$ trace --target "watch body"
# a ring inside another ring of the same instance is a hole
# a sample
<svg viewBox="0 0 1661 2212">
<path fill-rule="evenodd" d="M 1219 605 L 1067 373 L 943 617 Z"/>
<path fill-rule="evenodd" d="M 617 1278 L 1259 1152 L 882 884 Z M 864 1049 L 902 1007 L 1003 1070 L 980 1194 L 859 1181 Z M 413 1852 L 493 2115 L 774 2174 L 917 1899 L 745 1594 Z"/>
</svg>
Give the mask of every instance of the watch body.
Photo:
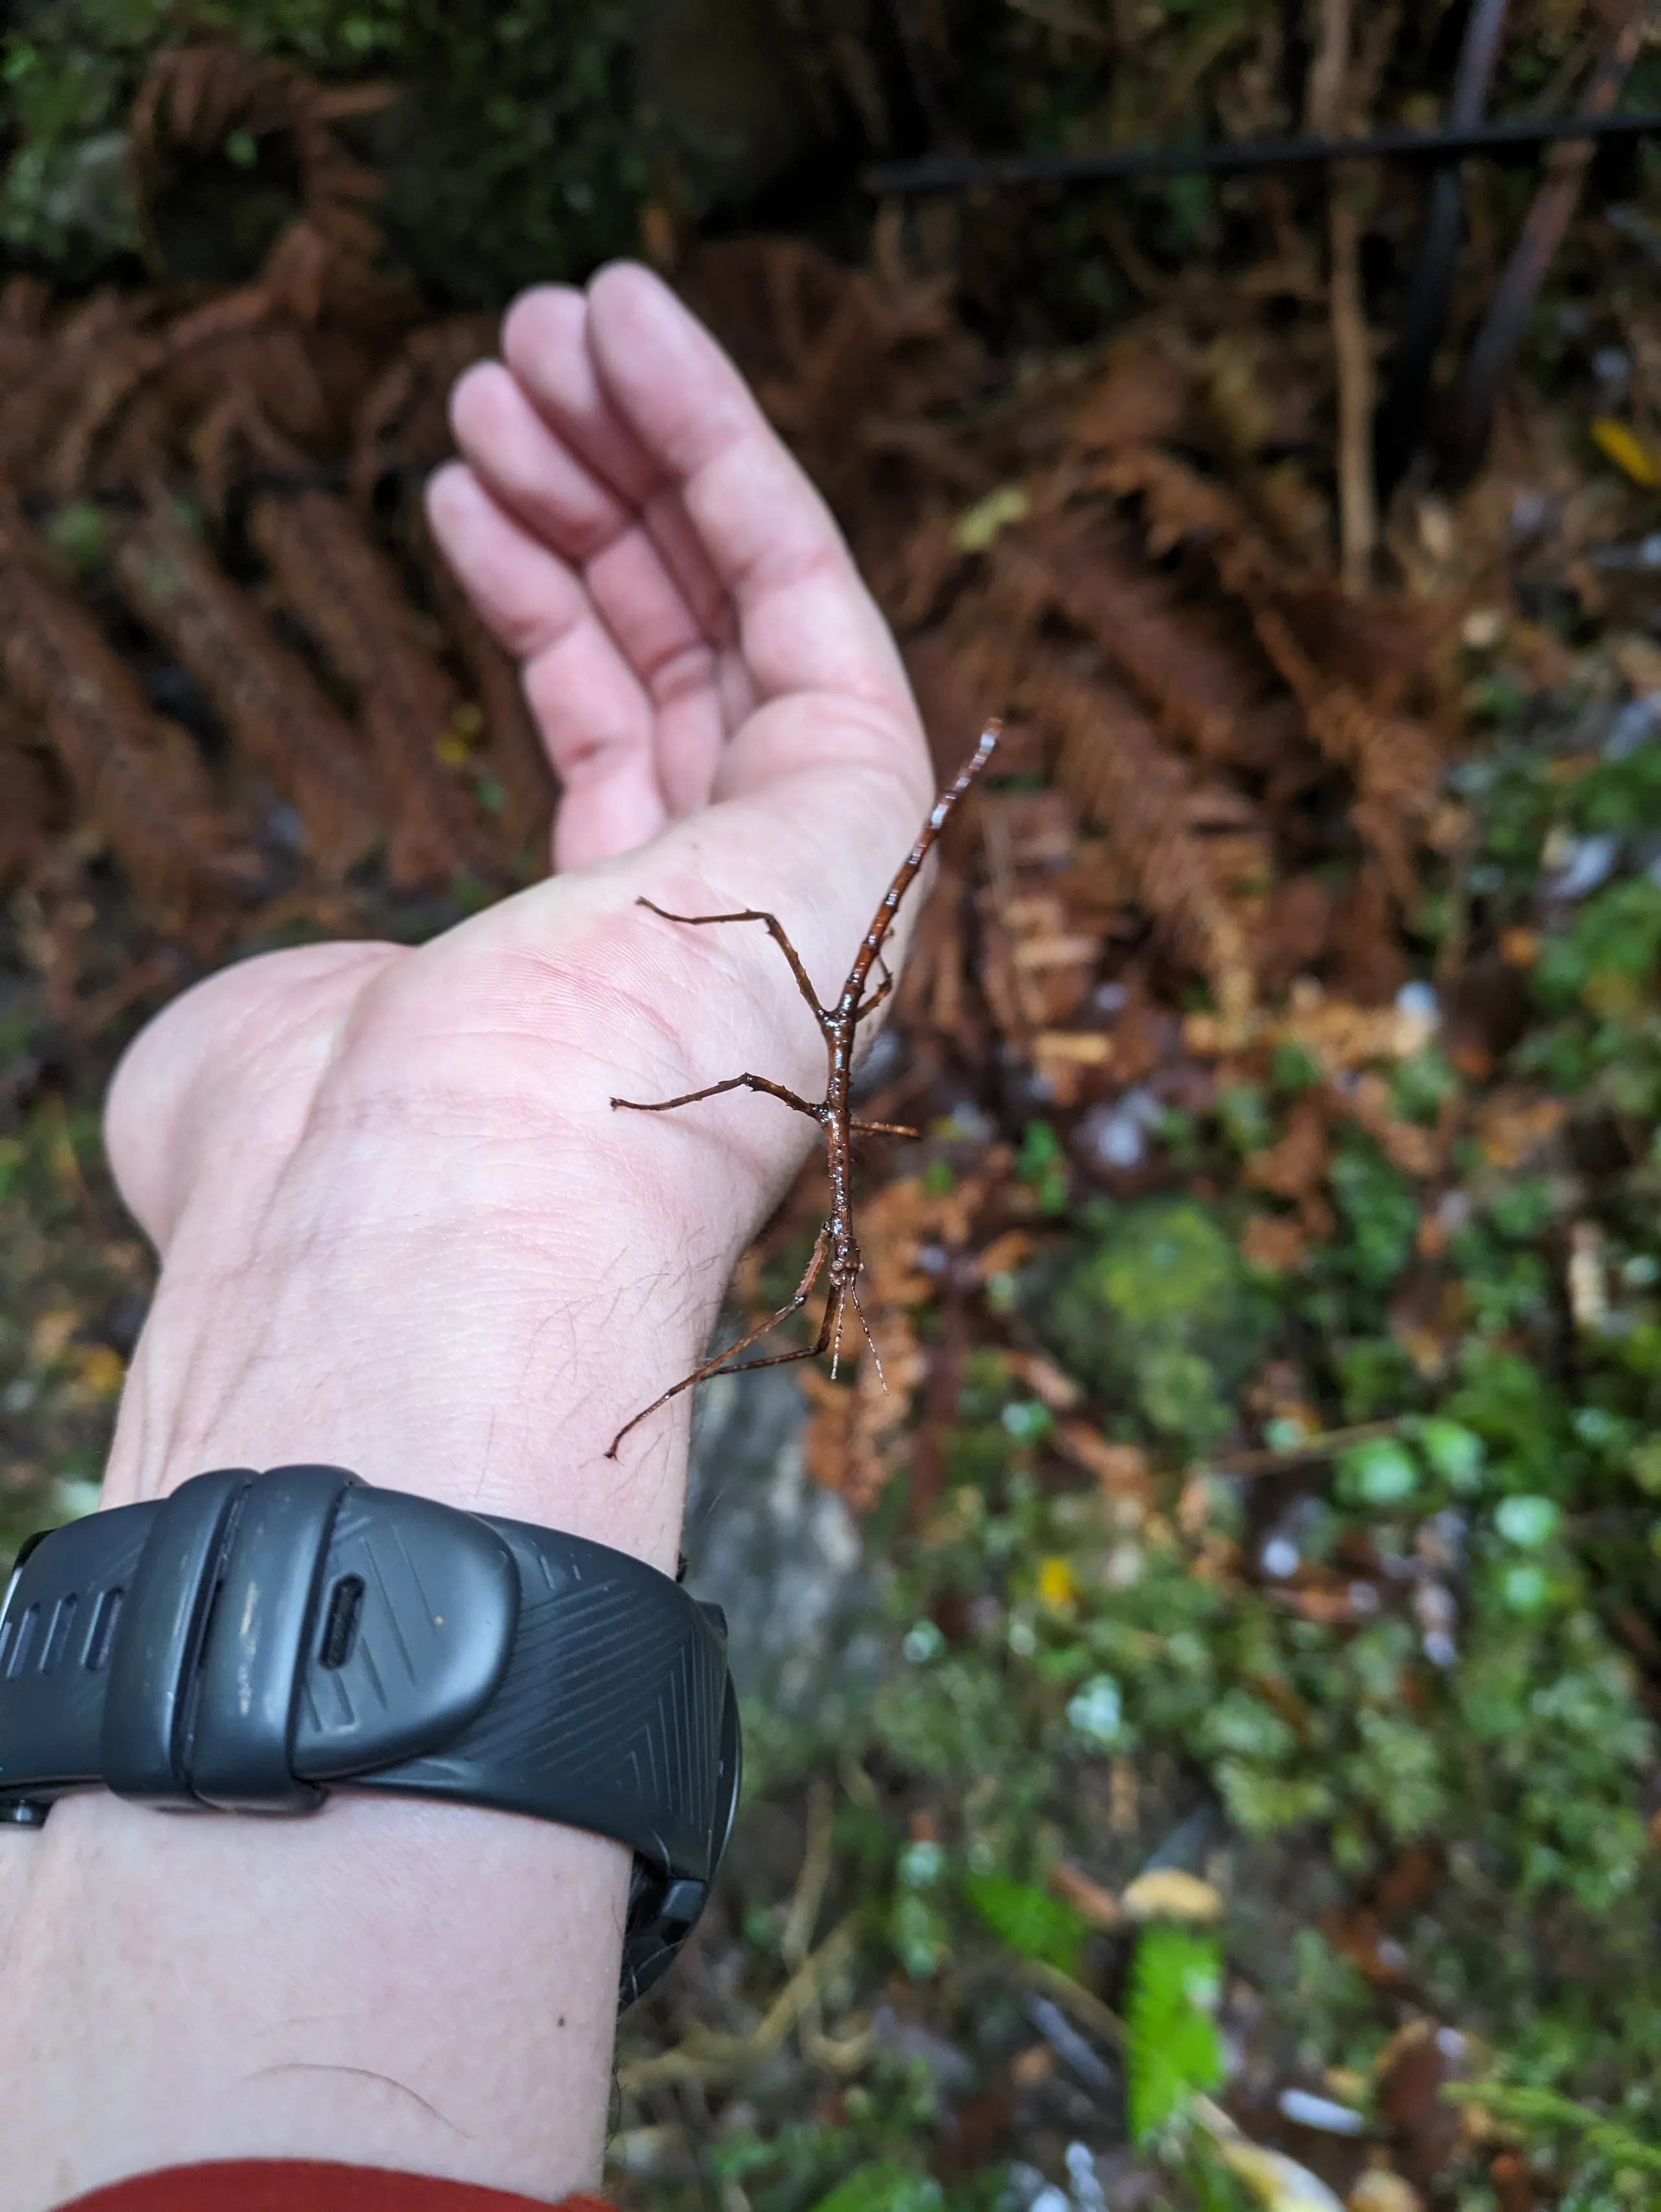
<svg viewBox="0 0 1661 2212">
<path fill-rule="evenodd" d="M 637 1559 L 581 1538 L 364 1484 L 341 1468 L 296 1466 L 204 1473 L 161 1500 L 104 1510 L 28 1540 L 0 1611 L 0 1818 L 37 1826 L 58 1796 L 99 1785 L 159 1808 L 293 1814 L 314 1811 L 332 1787 L 442 1798 L 541 1818 L 614 1838 L 635 1853 L 619 1998 L 626 2005 L 663 1972 L 697 1922 L 729 1836 L 739 1781 L 740 1737 L 722 1614 Z"/>
</svg>

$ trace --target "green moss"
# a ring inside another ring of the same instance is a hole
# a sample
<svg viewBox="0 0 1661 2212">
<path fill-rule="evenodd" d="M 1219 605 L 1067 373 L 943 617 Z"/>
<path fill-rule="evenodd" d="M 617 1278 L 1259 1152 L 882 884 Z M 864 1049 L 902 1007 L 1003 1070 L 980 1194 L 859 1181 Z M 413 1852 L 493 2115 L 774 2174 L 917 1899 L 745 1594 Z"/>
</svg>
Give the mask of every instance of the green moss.
<svg viewBox="0 0 1661 2212">
<path fill-rule="evenodd" d="M 877 1741 L 903 1767 L 920 1775 L 958 1777 L 990 1769 L 1019 1749 L 1019 1723 L 996 1673 L 970 1657 L 954 1655 L 930 1666 L 914 1667 L 884 1685 L 877 1694 L 873 1717 Z"/>
<path fill-rule="evenodd" d="M 1410 1253 L 1419 1217 L 1418 1200 L 1411 1186 L 1386 1160 L 1370 1138 L 1348 1127 L 1340 1135 L 1331 1164 L 1330 1184 L 1345 1231 L 1327 1255 L 1329 1267 L 1369 1290 L 1384 1290 L 1401 1271 Z"/>
<path fill-rule="evenodd" d="M 1233 1426 L 1229 1396 L 1261 1352 L 1273 1322 L 1273 1304 L 1250 1276 L 1216 1218 L 1190 1200 L 1159 1200 L 1104 1211 L 1098 1236 L 1063 1273 L 1047 1297 L 1040 1285 L 1034 1304 L 1037 1324 L 1074 1373 L 1130 1407 L 1153 1432 L 1200 1450 Z"/>
<path fill-rule="evenodd" d="M 1616 882 L 1586 902 L 1567 933 L 1547 939 L 1532 975 L 1536 995 L 1547 1013 L 1562 1013 L 1579 1000 L 1598 1011 L 1637 1012 L 1640 1003 L 1636 987 L 1652 975 L 1661 956 L 1661 887 L 1644 879 Z"/>
</svg>

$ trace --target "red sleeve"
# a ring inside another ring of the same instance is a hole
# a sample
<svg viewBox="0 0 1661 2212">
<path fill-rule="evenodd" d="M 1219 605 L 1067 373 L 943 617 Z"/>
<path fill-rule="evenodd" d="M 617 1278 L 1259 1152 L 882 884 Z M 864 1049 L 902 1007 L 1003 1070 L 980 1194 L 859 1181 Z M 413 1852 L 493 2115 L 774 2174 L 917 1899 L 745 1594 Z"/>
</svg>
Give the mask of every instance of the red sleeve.
<svg viewBox="0 0 1661 2212">
<path fill-rule="evenodd" d="M 453 2181 L 385 2170 L 301 2160 L 261 2160 L 205 2164 L 148 2173 L 94 2191 L 58 2209 L 59 2212 L 610 2212 L 600 2200 L 587 2196 L 570 2197 L 556 2207 L 515 2194 Z"/>
</svg>

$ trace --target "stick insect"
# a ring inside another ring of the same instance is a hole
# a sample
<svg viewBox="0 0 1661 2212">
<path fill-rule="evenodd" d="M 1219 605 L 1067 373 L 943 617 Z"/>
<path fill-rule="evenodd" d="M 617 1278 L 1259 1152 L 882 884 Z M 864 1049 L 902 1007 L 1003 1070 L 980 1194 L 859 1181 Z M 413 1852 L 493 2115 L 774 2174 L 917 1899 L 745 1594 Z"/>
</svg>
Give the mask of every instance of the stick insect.
<svg viewBox="0 0 1661 2212">
<path fill-rule="evenodd" d="M 1001 723 L 994 720 L 984 727 L 976 750 L 938 801 L 884 895 L 835 1003 L 821 1004 L 802 963 L 776 915 L 758 909 L 695 917 L 672 914 L 642 896 L 637 902 L 666 921 L 697 927 L 737 922 L 761 922 L 782 952 L 796 984 L 824 1036 L 828 1078 L 823 1099 L 812 1103 L 768 1079 L 747 1072 L 678 1097 L 650 1103 L 611 1097 L 612 1109 L 662 1113 L 740 1088 L 767 1094 L 818 1122 L 824 1133 L 832 1209 L 819 1227 L 808 1265 L 793 1297 L 779 1310 L 660 1395 L 620 1428 L 605 1455 L 614 1460 L 624 1437 L 669 1401 L 710 1376 L 817 1358 L 830 1348 L 834 1375 L 841 1348 L 845 1309 L 851 1303 L 874 1358 L 878 1356 L 859 1298 L 858 1279 L 862 1264 L 854 1230 L 850 1181 L 852 1139 L 864 1134 L 917 1135 L 913 1128 L 853 1118 L 849 1095 L 856 1026 L 887 999 L 894 984 L 881 951 L 903 898 L 957 804 L 988 763 L 1001 735 Z M 748 1361 L 735 1358 L 802 1308 L 823 1271 L 828 1276 L 829 1293 L 816 1341 L 806 1346 Z M 880 975 L 868 998 L 863 995 L 873 965 Z"/>
</svg>

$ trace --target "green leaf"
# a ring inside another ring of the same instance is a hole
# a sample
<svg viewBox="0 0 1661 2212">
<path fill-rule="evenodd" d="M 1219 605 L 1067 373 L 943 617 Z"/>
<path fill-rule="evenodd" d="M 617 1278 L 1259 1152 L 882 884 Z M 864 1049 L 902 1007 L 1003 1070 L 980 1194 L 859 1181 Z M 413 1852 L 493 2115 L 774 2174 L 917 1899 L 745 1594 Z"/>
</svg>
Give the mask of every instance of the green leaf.
<svg viewBox="0 0 1661 2212">
<path fill-rule="evenodd" d="M 1071 1905 L 1047 1893 L 995 1873 L 970 1874 L 964 1878 L 964 1893 L 972 1909 L 994 1934 L 1019 1954 L 1048 1964 L 1068 1974 L 1075 1972 L 1079 1954 L 1090 1925 Z"/>
<path fill-rule="evenodd" d="M 108 532 L 106 517 L 99 507 L 85 502 L 77 502 L 58 508 L 48 521 L 45 533 L 52 548 L 77 575 L 84 575 L 101 567 L 106 556 Z"/>
<path fill-rule="evenodd" d="M 1457 1492 L 1469 1493 L 1481 1487 L 1484 1454 L 1482 1439 L 1472 1431 L 1454 1421 L 1433 1416 L 1418 1424 L 1417 1440 L 1433 1471 Z"/>
<path fill-rule="evenodd" d="M 1046 1121 L 1032 1120 L 1026 1124 L 1015 1165 L 1015 1173 L 1024 1181 L 1035 1182 L 1064 1158 L 1061 1141 L 1053 1126 Z"/>
<path fill-rule="evenodd" d="M 1402 1445 L 1388 1438 L 1377 1438 L 1352 1447 L 1341 1455 L 1342 1488 L 1347 1496 L 1363 1504 L 1382 1508 L 1396 1504 L 1411 1496 L 1418 1486 L 1419 1473 L 1413 1457 Z"/>
<path fill-rule="evenodd" d="M 1513 1495 L 1502 1500 L 1495 1512 L 1495 1526 L 1506 1540 L 1524 1548 L 1535 1548 L 1548 1541 L 1561 1524 L 1561 1510 L 1554 1501 L 1540 1495 Z"/>
<path fill-rule="evenodd" d="M 1302 1045 L 1291 1041 L 1281 1041 L 1274 1048 L 1271 1066 L 1271 1080 L 1277 1090 L 1296 1093 L 1315 1087 L 1323 1079 L 1320 1065 Z"/>
<path fill-rule="evenodd" d="M 1128 2033 L 1128 2118 L 1132 2142 L 1141 2146 L 1158 2133 L 1196 2094 L 1216 2088 L 1222 2078 L 1222 2058 L 1214 2018 L 1222 1981 L 1221 1951 L 1216 1941 L 1186 1929 L 1158 1925 L 1142 1933 L 1133 1960 L 1126 2012 Z"/>
<path fill-rule="evenodd" d="M 861 2166 L 813 2205 L 811 2212 L 939 2212 L 944 2200 L 940 2184 L 930 2177 L 919 2175 L 888 2160 Z"/>
<path fill-rule="evenodd" d="M 1541 1613 L 1551 1603 L 1552 1580 L 1544 1568 L 1530 1563 L 1506 1567 L 1499 1581 L 1502 1600 L 1512 1612 L 1528 1617 Z"/>
</svg>

